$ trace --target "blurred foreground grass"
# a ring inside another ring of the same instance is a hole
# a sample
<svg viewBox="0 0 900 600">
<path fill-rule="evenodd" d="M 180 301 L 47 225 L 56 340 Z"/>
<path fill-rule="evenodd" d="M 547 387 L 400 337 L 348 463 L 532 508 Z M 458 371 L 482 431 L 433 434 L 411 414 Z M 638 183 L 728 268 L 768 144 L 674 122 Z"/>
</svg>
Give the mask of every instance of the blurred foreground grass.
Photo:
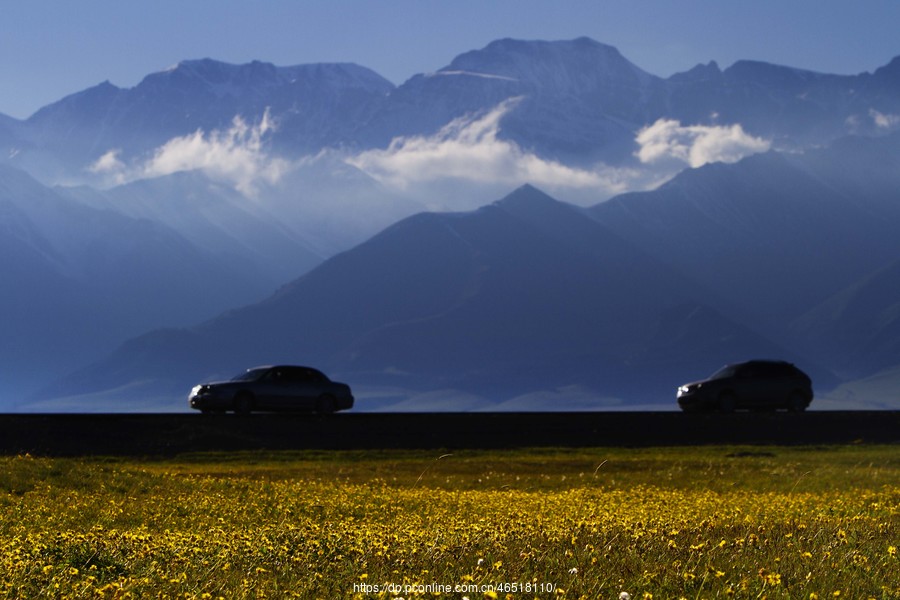
<svg viewBox="0 0 900 600">
<path fill-rule="evenodd" d="M 900 453 L 893 445 L 808 448 L 731 447 L 425 452 L 300 452 L 185 455 L 173 460 L 0 458 L 0 597 L 15 598 L 258 598 L 446 597 L 451 598 L 619 598 L 624 591 L 632 598 L 900 598 L 900 560 L 897 555 L 900 500 Z"/>
</svg>

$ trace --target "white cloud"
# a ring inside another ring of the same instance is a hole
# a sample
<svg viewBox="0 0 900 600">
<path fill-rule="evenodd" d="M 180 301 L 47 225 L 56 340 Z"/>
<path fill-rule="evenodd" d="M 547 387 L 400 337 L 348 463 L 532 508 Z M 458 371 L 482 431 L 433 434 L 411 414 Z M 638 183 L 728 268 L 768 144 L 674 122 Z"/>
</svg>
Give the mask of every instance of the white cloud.
<svg viewBox="0 0 900 600">
<path fill-rule="evenodd" d="M 119 159 L 121 153 L 121 149 L 112 149 L 104 154 L 88 168 L 90 172 L 98 174 L 115 174 L 120 173 L 126 169 L 126 165 Z"/>
<path fill-rule="evenodd" d="M 711 162 L 735 162 L 748 155 L 766 151 L 771 145 L 769 141 L 747 134 L 739 124 L 728 126 L 710 126 L 696 125 L 682 126 L 678 120 L 660 119 L 654 123 L 640 130 L 635 138 L 640 147 L 636 155 L 643 164 L 678 161 L 695 168 Z"/>
<path fill-rule="evenodd" d="M 590 168 L 572 166 L 538 156 L 500 137 L 502 119 L 521 101 L 512 97 L 488 111 L 455 119 L 435 134 L 395 138 L 387 148 L 370 150 L 347 156 L 338 151 L 292 160 L 270 154 L 264 142 L 276 128 L 267 111 L 259 122 L 251 125 L 237 115 L 226 130 L 199 131 L 173 138 L 142 158 L 126 160 L 119 149 L 108 150 L 89 167 L 89 171 L 113 185 L 185 171 L 199 170 L 215 180 L 230 185 L 254 199 L 268 186 L 277 184 L 304 167 L 315 170 L 320 158 L 326 154 L 360 170 L 382 184 L 386 193 L 424 203 L 434 210 L 464 210 L 491 200 L 517 186 L 528 182 L 565 201 L 589 205 L 625 191 L 655 187 L 686 164 L 696 166 L 715 161 L 735 161 L 748 154 L 768 150 L 769 142 L 746 134 L 740 126 L 683 126 L 676 121 L 662 119 L 638 132 L 636 140 L 641 149 L 636 155 L 646 167 L 613 167 L 600 163 Z"/>
<path fill-rule="evenodd" d="M 239 116 L 235 116 L 228 130 L 214 130 L 208 133 L 198 129 L 192 134 L 173 138 L 155 150 L 150 158 L 128 166 L 119 158 L 120 150 L 109 150 L 89 167 L 90 172 L 108 177 L 115 185 L 143 178 L 162 176 L 183 171 L 200 170 L 214 179 L 230 183 L 243 193 L 254 196 L 260 182 L 275 183 L 293 166 L 288 160 L 270 156 L 264 147 L 263 137 L 275 129 L 267 110 L 259 124 L 250 125 Z"/>
<path fill-rule="evenodd" d="M 520 98 L 512 98 L 503 102 L 485 114 L 478 116 L 467 116 L 456 119 L 431 136 L 398 137 L 393 140 L 387 149 L 369 150 L 346 159 L 348 163 L 358 168 L 384 184 L 402 190 L 408 190 L 411 186 L 451 179 L 480 184 L 497 184 L 512 186 L 528 183 L 550 189 L 594 189 L 604 194 L 616 193 L 627 189 L 632 172 L 600 165 L 594 170 L 580 169 L 542 158 L 521 149 L 516 143 L 499 138 L 501 119 L 518 104 Z"/>
<path fill-rule="evenodd" d="M 885 114 L 873 109 L 869 109 L 869 115 L 872 119 L 877 127 L 881 129 L 893 129 L 898 126 L 900 126 L 900 116 L 892 114 Z"/>
</svg>

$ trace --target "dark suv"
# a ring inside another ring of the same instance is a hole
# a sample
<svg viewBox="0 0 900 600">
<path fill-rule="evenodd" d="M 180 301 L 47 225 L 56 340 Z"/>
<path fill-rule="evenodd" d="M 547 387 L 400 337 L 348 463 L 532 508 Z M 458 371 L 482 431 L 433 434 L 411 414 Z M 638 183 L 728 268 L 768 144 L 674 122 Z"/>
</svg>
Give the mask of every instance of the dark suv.
<svg viewBox="0 0 900 600">
<path fill-rule="evenodd" d="M 329 413 L 353 407 L 354 399 L 349 386 L 343 383 L 334 382 L 316 369 L 300 366 L 268 366 L 249 369 L 229 381 L 200 384 L 192 389 L 188 399 L 190 407 L 204 412 L 233 410 L 237 413 L 248 413 L 254 410 L 265 411 L 312 411 L 320 413 Z"/>
<path fill-rule="evenodd" d="M 677 397 L 680 408 L 686 412 L 717 410 L 723 412 L 732 412 L 737 409 L 766 410 L 786 409 L 793 412 L 803 412 L 809 405 L 813 397 L 811 379 L 793 364 L 782 361 L 755 360 L 725 366 L 704 380 L 683 385 L 678 388 Z"/>
</svg>

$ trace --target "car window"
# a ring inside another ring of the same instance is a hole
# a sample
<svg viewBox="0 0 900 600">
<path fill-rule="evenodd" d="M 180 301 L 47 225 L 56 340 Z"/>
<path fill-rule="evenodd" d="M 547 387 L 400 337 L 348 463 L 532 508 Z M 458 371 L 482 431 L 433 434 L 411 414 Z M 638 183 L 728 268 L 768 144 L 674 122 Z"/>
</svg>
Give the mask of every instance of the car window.
<svg viewBox="0 0 900 600">
<path fill-rule="evenodd" d="M 772 364 L 765 365 L 764 370 L 764 376 L 771 378 L 781 378 L 785 377 L 788 373 L 784 365 L 774 363 Z"/>
<path fill-rule="evenodd" d="M 308 374 L 310 381 L 315 382 L 322 382 L 327 381 L 327 377 L 322 373 L 314 369 L 308 369 Z"/>
<path fill-rule="evenodd" d="M 275 383 L 285 383 L 289 380 L 285 369 L 273 369 L 263 378 L 267 381 Z"/>
<path fill-rule="evenodd" d="M 794 372 L 794 369 L 792 365 L 785 363 L 768 363 L 763 366 L 763 374 L 769 378 L 784 378 L 793 376 Z"/>
<path fill-rule="evenodd" d="M 301 368 L 292 368 L 288 370 L 288 378 L 291 383 L 302 383 L 308 381 L 308 378 L 306 374 L 306 370 Z"/>
<path fill-rule="evenodd" d="M 748 379 L 758 377 L 760 374 L 758 367 L 755 365 L 742 365 L 737 369 L 736 374 L 737 378 L 742 379 Z"/>
<path fill-rule="evenodd" d="M 792 365 L 779 365 L 776 376 L 784 378 L 793 377 L 797 377 L 797 372 L 796 368 Z"/>
<path fill-rule="evenodd" d="M 723 379 L 734 376 L 736 368 L 732 365 L 728 365 L 720 369 L 711 375 L 708 379 L 714 380 L 719 379 Z"/>
<path fill-rule="evenodd" d="M 290 381 L 294 383 L 309 383 L 321 381 L 321 375 L 313 369 L 302 367 L 293 367 L 288 370 Z"/>
<path fill-rule="evenodd" d="M 775 373 L 772 365 L 764 363 L 760 363 L 755 366 L 754 371 L 754 376 L 762 378 L 769 378 L 774 377 Z"/>
<path fill-rule="evenodd" d="M 266 373 L 267 369 L 249 369 L 245 371 L 240 373 L 231 379 L 231 381 L 254 381 L 258 379 Z"/>
</svg>

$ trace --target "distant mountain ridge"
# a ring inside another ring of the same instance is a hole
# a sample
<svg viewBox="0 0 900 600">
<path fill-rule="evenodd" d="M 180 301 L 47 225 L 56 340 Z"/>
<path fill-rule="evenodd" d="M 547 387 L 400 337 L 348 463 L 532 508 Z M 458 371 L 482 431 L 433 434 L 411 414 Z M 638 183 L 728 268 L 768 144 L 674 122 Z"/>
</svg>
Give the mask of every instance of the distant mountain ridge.
<svg viewBox="0 0 900 600">
<path fill-rule="evenodd" d="M 323 146 L 339 142 L 347 136 L 347 127 L 363 117 L 394 85 L 369 70 L 352 64 L 320 64 L 280 67 L 257 61 L 242 65 L 233 65 L 209 59 L 184 61 L 168 70 L 148 75 L 135 88 L 121 89 L 107 82 L 67 97 L 38 111 L 24 122 L 21 128 L 23 139 L 40 145 L 67 160 L 77 160 L 77 156 L 97 158 L 111 149 L 120 149 L 127 157 L 159 147 L 173 137 L 186 135 L 198 130 L 226 129 L 236 116 L 242 116 L 251 122 L 261 120 L 266 110 L 278 115 L 285 133 L 301 144 L 295 151 L 316 152 Z"/>
<path fill-rule="evenodd" d="M 826 150 L 802 156 L 760 155 L 729 165 L 710 165 L 685 172 L 656 191 L 626 195 L 585 210 L 558 201 L 527 185 L 500 201 L 472 212 L 416 215 L 394 225 L 368 241 L 329 260 L 263 302 L 234 311 L 190 329 L 159 331 L 131 341 L 112 357 L 58 384 L 70 394 L 97 393 L 142 378 L 151 389 L 173 393 L 202 378 L 219 377 L 250 364 L 287 361 L 312 362 L 370 391 L 373 399 L 360 407 L 380 408 L 399 398 L 450 390 L 460 397 L 481 397 L 479 406 L 514 408 L 537 394 L 550 398 L 576 392 L 594 397 L 594 407 L 666 402 L 680 382 L 706 375 L 726 362 L 758 357 L 790 359 L 812 375 L 820 393 L 846 380 L 873 376 L 898 365 L 896 257 L 900 257 L 900 209 L 896 192 L 858 187 L 861 180 L 847 149 L 888 152 L 891 161 L 900 159 L 900 146 L 895 138 L 840 145 L 841 152 Z M 900 190 L 900 169 L 892 175 Z M 868 401 L 891 403 L 890 397 Z"/>
<path fill-rule="evenodd" d="M 272 147 L 289 156 L 314 154 L 326 148 L 384 148 L 397 136 L 430 135 L 454 119 L 492 109 L 508 98 L 520 97 L 524 100 L 504 117 L 501 136 L 543 156 L 587 165 L 600 159 L 614 166 L 633 162 L 635 133 L 660 118 L 676 119 L 685 124 L 740 123 L 749 133 L 773 139 L 777 145 L 795 149 L 829 142 L 848 133 L 882 133 L 886 126 L 877 115 L 900 115 L 900 56 L 872 73 L 849 76 L 824 74 L 755 61 L 739 61 L 722 71 L 714 61 L 664 79 L 644 72 L 613 47 L 583 37 L 568 41 L 499 40 L 462 54 L 434 73 L 416 75 L 398 87 L 367 68 L 352 64 L 315 64 L 281 67 L 258 61 L 236 66 L 209 59 L 184 61 L 170 69 L 146 76 L 136 87 L 124 90 L 106 82 L 44 107 L 25 121 L 0 124 L 0 141 L 18 152 L 12 161 L 40 178 L 40 169 L 55 165 L 73 175 L 114 148 L 131 157 L 149 152 L 176 136 L 227 127 L 236 115 L 252 123 L 261 121 L 266 110 L 279 125 L 271 140 Z M 2 128 L 11 129 L 13 140 L 3 140 Z"/>
</svg>

